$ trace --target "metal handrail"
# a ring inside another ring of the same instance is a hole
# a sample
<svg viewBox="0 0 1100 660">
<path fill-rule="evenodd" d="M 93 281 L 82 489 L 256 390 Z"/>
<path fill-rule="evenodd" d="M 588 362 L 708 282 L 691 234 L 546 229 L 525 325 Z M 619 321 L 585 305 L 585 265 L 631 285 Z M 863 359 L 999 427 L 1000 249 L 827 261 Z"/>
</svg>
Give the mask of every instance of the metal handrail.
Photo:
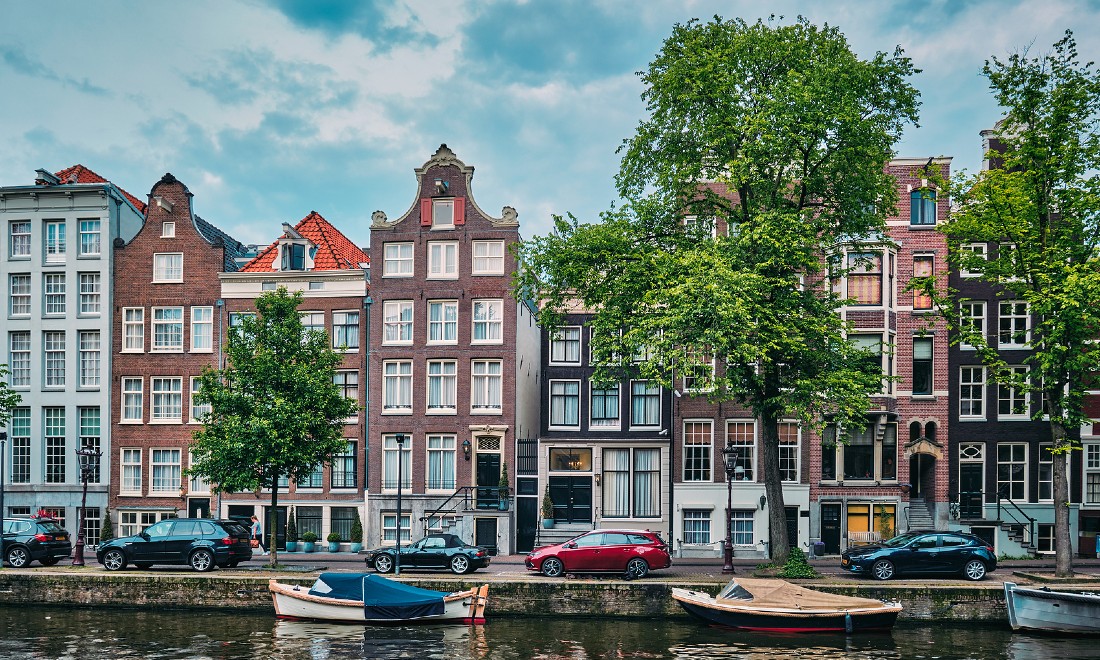
<svg viewBox="0 0 1100 660">
<path fill-rule="evenodd" d="M 478 486 L 462 486 L 457 489 L 437 508 L 419 519 L 425 523 L 425 531 L 429 528 L 430 520 L 435 517 L 443 518 L 441 514 L 452 513 L 459 510 L 468 511 L 476 510 L 478 492 L 490 493 L 499 501 L 502 489 L 498 487 Z M 462 498 L 448 508 L 449 504 L 458 497 Z"/>
<path fill-rule="evenodd" d="M 1002 505 L 1002 501 L 1006 502 L 1021 516 L 1028 521 L 1025 523 L 1014 515 L 1007 507 L 1004 508 L 1007 515 L 1015 524 L 1023 526 L 1026 525 L 1028 534 L 1027 542 L 1032 545 L 1035 538 L 1035 533 L 1036 519 L 1028 515 L 1011 499 L 1002 495 L 998 491 L 997 498 L 997 519 L 1001 521 Z"/>
</svg>

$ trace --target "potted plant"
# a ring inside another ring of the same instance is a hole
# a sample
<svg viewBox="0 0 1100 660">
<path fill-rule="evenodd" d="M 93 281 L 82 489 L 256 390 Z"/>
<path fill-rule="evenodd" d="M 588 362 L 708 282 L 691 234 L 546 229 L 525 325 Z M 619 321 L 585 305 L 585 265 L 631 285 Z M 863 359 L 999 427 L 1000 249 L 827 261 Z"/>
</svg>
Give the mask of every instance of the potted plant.
<svg viewBox="0 0 1100 660">
<path fill-rule="evenodd" d="M 541 505 L 542 525 L 544 529 L 553 529 L 555 521 L 553 502 L 550 493 L 549 485 L 547 485 L 543 496 Z"/>
<path fill-rule="evenodd" d="M 114 538 L 114 534 L 113 525 L 109 511 L 106 511 L 100 533 L 99 543 L 104 543 Z"/>
<path fill-rule="evenodd" d="M 293 552 L 297 551 L 298 537 L 296 522 L 296 515 L 293 508 L 291 508 L 287 521 L 286 527 L 285 548 L 287 552 Z"/>
<path fill-rule="evenodd" d="M 503 463 L 501 471 L 498 486 L 499 510 L 504 511 L 508 509 L 509 491 L 509 482 L 507 464 Z"/>
<path fill-rule="evenodd" d="M 311 531 L 308 531 L 302 534 L 303 547 L 303 551 L 308 553 L 314 551 L 316 542 L 318 538 L 317 534 Z"/>
<path fill-rule="evenodd" d="M 328 543 L 328 551 L 333 553 L 338 552 L 341 539 L 341 535 L 337 532 L 333 531 L 327 535 L 326 540 Z"/>
<path fill-rule="evenodd" d="M 358 510 L 356 510 L 355 517 L 349 534 L 351 543 L 350 552 L 357 553 L 362 550 L 362 540 L 363 530 Z"/>
</svg>

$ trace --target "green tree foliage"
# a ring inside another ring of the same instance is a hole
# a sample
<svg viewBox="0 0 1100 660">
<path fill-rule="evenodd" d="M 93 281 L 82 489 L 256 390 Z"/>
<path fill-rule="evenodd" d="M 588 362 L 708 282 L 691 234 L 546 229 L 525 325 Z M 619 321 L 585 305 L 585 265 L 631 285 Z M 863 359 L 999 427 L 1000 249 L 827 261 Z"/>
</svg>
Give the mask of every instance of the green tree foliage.
<svg viewBox="0 0 1100 660">
<path fill-rule="evenodd" d="M 995 167 L 974 175 L 958 177 L 951 188 L 959 207 L 941 228 L 948 240 L 952 265 L 996 285 L 998 301 L 1025 301 L 1031 315 L 1030 332 L 999 328 L 996 335 L 985 334 L 960 314 L 958 295 L 954 290 L 938 298 L 938 305 L 956 331 L 958 342 L 974 346 L 988 368 L 991 380 L 1030 393 L 1031 400 L 1047 402 L 1031 409 L 1035 420 L 1049 416 L 1054 454 L 1053 474 L 1057 575 L 1073 575 L 1068 503 L 1067 456 L 1081 446 L 1075 430 L 1090 421 L 1084 409 L 1085 394 L 1100 366 L 1100 352 L 1094 350 L 1100 324 L 1100 139 L 1100 78 L 1092 63 L 1080 64 L 1072 32 L 1068 32 L 1048 53 L 1033 57 L 1026 52 L 987 61 L 982 70 L 1006 116 L 993 130 L 1000 149 L 987 155 Z M 1026 359 L 1027 374 L 1015 372 L 997 350 L 997 343 L 1026 343 L 1035 353 Z M 987 255 L 962 247 L 975 242 L 989 245 Z M 921 287 L 932 293 L 936 283 L 929 279 Z"/>
<path fill-rule="evenodd" d="M 919 94 L 906 81 L 915 71 L 902 52 L 859 60 L 836 27 L 817 27 L 803 20 L 777 27 L 716 19 L 677 25 L 642 77 L 649 114 L 619 151 L 624 154 L 616 182 L 625 204 L 602 215 L 600 223 L 581 223 L 575 218 L 557 218 L 553 234 L 526 242 L 519 251 L 526 268 L 516 279 L 517 293 L 543 302 L 540 321 L 551 328 L 561 323 L 564 312 L 579 307 L 592 312 L 593 356 L 602 365 L 597 378 L 616 379 L 627 373 L 675 388 L 677 375 L 695 375 L 716 400 L 736 400 L 750 407 L 760 421 L 772 553 L 776 561 L 785 561 L 788 546 L 778 455 L 778 420 L 794 416 L 816 426 L 827 416 L 842 429 L 863 426 L 870 393 L 882 390 L 881 369 L 868 369 L 867 354 L 845 341 L 846 327 L 836 310 L 842 302 L 824 282 L 827 251 L 844 241 L 883 242 L 885 216 L 893 211 L 897 193 L 884 167 L 905 124 L 915 120 Z M 730 232 L 712 232 L 715 217 L 729 222 Z"/>
<path fill-rule="evenodd" d="M 356 413 L 356 402 L 346 398 L 332 380 L 342 355 L 332 350 L 324 332 L 304 330 L 297 310 L 302 298 L 301 292 L 292 295 L 282 288 L 256 298 L 257 316 L 245 315 L 229 337 L 225 370 L 204 370 L 196 402 L 211 405 L 211 412 L 203 419 L 204 427 L 193 434 L 191 450 L 195 459 L 188 473 L 201 476 L 222 492 L 257 491 L 265 487 L 271 490 L 270 511 L 278 510 L 278 481 L 284 477 L 295 480 L 344 450 L 343 421 Z M 267 520 L 262 529 L 270 536 L 271 564 L 277 563 L 274 524 Z"/>
<path fill-rule="evenodd" d="M 105 513 L 101 528 L 99 541 L 101 544 L 114 538 L 114 528 L 109 509 L 104 512 Z"/>
<path fill-rule="evenodd" d="M 11 389 L 8 382 L 8 378 L 10 374 L 9 367 L 5 364 L 0 364 L 0 429 L 5 429 L 10 421 L 13 409 L 21 402 L 21 397 L 19 393 Z"/>
</svg>

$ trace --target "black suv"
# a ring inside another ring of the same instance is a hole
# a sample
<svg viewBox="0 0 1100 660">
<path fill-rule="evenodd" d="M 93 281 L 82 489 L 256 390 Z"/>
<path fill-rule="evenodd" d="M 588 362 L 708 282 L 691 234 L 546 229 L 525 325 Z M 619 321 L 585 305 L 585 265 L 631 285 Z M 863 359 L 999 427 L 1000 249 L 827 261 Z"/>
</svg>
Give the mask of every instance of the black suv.
<svg viewBox="0 0 1100 660">
<path fill-rule="evenodd" d="M 21 518 L 17 519 L 4 519 L 3 527 L 2 557 L 14 568 L 23 568 L 35 560 L 46 566 L 52 566 L 71 554 L 72 548 L 69 533 L 52 518 Z"/>
<path fill-rule="evenodd" d="M 139 568 L 147 568 L 155 564 L 178 564 L 189 565 L 197 571 L 208 571 L 216 567 L 233 567 L 252 558 L 249 529 L 234 520 L 219 520 L 195 518 L 162 519 L 136 535 L 114 539 L 100 544 L 97 549 L 97 561 L 109 570 L 118 571 L 132 563 Z"/>
</svg>

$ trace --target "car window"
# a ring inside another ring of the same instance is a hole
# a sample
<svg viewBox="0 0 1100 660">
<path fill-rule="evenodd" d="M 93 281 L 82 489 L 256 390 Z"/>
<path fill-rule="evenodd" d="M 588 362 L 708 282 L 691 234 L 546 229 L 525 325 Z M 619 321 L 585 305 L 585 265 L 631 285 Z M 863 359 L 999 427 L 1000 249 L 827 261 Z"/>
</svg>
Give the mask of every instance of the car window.
<svg viewBox="0 0 1100 660">
<path fill-rule="evenodd" d="M 161 538 L 167 536 L 173 524 L 171 520 L 159 522 L 145 529 L 145 533 L 152 538 Z"/>
<path fill-rule="evenodd" d="M 604 541 L 601 545 L 629 545 L 628 535 L 624 533 L 608 533 L 604 535 Z"/>
<path fill-rule="evenodd" d="M 593 534 L 588 534 L 577 538 L 575 542 L 578 547 L 591 547 L 603 545 L 604 534 L 600 533 L 595 533 Z"/>
<path fill-rule="evenodd" d="M 920 535 L 912 533 L 906 533 L 894 537 L 883 542 L 882 545 L 886 547 L 903 547 L 907 545 Z"/>
<path fill-rule="evenodd" d="M 55 521 L 49 520 L 51 521 L 40 521 L 38 524 L 40 531 L 47 533 L 63 533 L 65 530 Z"/>
<path fill-rule="evenodd" d="M 219 534 L 217 527 L 213 523 L 202 521 L 196 523 L 198 530 L 198 532 L 204 536 L 211 536 Z M 227 529 L 225 530 L 231 534 L 235 531 L 232 529 Z"/>
<path fill-rule="evenodd" d="M 916 540 L 915 547 L 922 548 L 933 548 L 937 546 L 937 535 L 927 535 Z"/>
<path fill-rule="evenodd" d="M 180 522 L 176 522 L 172 530 L 172 536 L 179 536 L 194 537 L 200 533 L 198 524 L 194 521 L 184 521 Z"/>
<path fill-rule="evenodd" d="M 439 538 L 428 538 L 424 540 L 424 549 L 441 549 L 446 547 L 445 539 Z"/>
<path fill-rule="evenodd" d="M 641 534 L 628 534 L 629 542 L 635 544 L 644 545 L 653 544 L 653 539 Z"/>
<path fill-rule="evenodd" d="M 969 545 L 970 541 L 966 538 L 949 535 L 942 535 L 941 537 L 943 546 L 948 547 L 957 547 Z"/>
</svg>

